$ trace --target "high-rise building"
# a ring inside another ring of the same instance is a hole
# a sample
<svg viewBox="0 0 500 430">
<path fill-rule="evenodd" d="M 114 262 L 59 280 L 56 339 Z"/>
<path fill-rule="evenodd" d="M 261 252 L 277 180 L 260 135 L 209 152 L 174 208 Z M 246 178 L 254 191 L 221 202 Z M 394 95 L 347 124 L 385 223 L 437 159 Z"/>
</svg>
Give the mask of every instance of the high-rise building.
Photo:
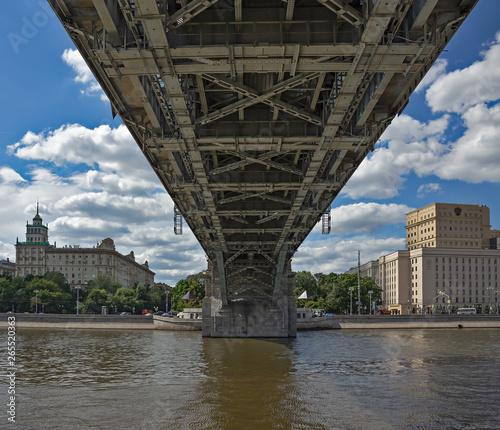
<svg viewBox="0 0 500 430">
<path fill-rule="evenodd" d="M 488 206 L 480 205 L 434 203 L 406 214 L 406 249 L 411 250 L 423 248 L 482 249 L 490 248 L 490 214 Z"/>
<path fill-rule="evenodd" d="M 43 276 L 48 271 L 62 273 L 72 288 L 86 288 L 89 281 L 103 275 L 109 277 L 124 287 L 133 288 L 139 284 L 146 286 L 153 286 L 155 273 L 150 270 L 147 261 L 143 264 L 136 263 L 133 251 L 127 255 L 123 255 L 116 250 L 113 240 L 109 238 L 104 239 L 100 244 L 91 248 L 83 248 L 77 245 L 59 248 L 49 243 L 48 226 L 43 224 L 37 204 L 37 212 L 31 224 L 27 222 L 26 229 L 26 238 L 25 242 L 16 241 L 16 276 L 24 277 L 30 274 Z"/>
<path fill-rule="evenodd" d="M 432 204 L 408 213 L 406 217 L 406 249 L 393 252 L 378 259 L 378 264 L 370 262 L 362 266 L 371 269 L 371 273 L 362 270 L 360 274 L 371 276 L 382 289 L 384 305 L 394 313 L 399 314 L 436 312 L 436 306 L 442 306 L 445 310 L 452 307 L 474 307 L 480 310 L 497 306 L 500 296 L 498 276 L 500 263 L 499 230 L 491 230 L 489 207 L 482 205 L 432 203 Z M 356 268 L 352 268 L 348 273 L 352 273 Z"/>
</svg>

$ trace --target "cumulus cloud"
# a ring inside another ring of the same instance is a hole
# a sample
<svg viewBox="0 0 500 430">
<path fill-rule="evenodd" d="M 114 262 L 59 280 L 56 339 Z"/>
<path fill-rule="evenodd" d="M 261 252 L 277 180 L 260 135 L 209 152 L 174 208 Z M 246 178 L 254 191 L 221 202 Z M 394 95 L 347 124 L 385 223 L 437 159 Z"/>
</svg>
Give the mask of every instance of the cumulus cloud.
<svg viewBox="0 0 500 430">
<path fill-rule="evenodd" d="M 442 158 L 438 168 L 433 172 L 439 177 L 445 179 L 458 179 L 470 183 L 493 182 L 500 182 L 500 154 L 499 147 L 500 125 L 500 103 L 490 108 L 485 105 L 478 105 L 467 110 L 462 116 L 465 122 L 467 129 L 463 135 Z"/>
<path fill-rule="evenodd" d="M 364 236 L 360 235 L 350 240 L 340 240 L 334 237 L 324 240 L 306 240 L 296 253 L 292 262 L 292 270 L 297 271 L 307 270 L 313 273 L 342 273 L 357 265 L 357 255 L 358 249 L 360 250 L 362 263 L 377 259 L 381 256 L 399 249 L 404 249 L 405 243 L 405 239 L 392 237 L 388 238 L 374 238 L 370 236 Z"/>
<path fill-rule="evenodd" d="M 149 221 L 163 220 L 173 218 L 173 205 L 170 198 L 164 193 L 140 196 L 134 196 L 113 194 L 106 191 L 94 192 L 82 193 L 69 196 L 65 196 L 58 200 L 54 205 L 58 212 L 65 213 L 70 212 L 75 215 L 118 221 L 124 223 L 140 223 L 147 218 Z"/>
<path fill-rule="evenodd" d="M 105 125 L 90 129 L 78 124 L 66 124 L 54 131 L 47 131 L 36 134 L 30 131 L 25 134 L 20 141 L 8 147 L 8 153 L 22 159 L 49 162 L 57 166 L 78 165 L 85 165 L 107 173 L 119 172 L 122 176 L 119 186 L 125 188 L 134 182 L 136 187 L 138 182 L 145 181 L 145 185 L 151 187 L 153 182 L 160 184 L 139 148 L 133 139 L 126 127 L 122 125 L 116 128 Z M 114 181 L 110 175 L 105 176 L 94 173 L 89 173 L 86 178 L 87 184 L 91 185 L 93 181 Z"/>
<path fill-rule="evenodd" d="M 423 184 L 418 188 L 417 193 L 417 197 L 420 198 L 424 198 L 427 194 L 436 192 L 441 190 L 441 188 L 440 184 L 436 183 L 425 183 L 427 184 Z"/>
<path fill-rule="evenodd" d="M 490 46 L 488 50 L 482 53 L 483 59 L 474 63 L 470 66 L 460 70 L 456 70 L 446 74 L 439 76 L 426 92 L 426 100 L 433 112 L 442 111 L 448 112 L 463 113 L 466 109 L 479 103 L 490 102 L 500 99 L 500 32 L 497 33 L 495 42 Z"/>
<path fill-rule="evenodd" d="M 439 160 L 439 156 L 447 149 L 438 141 L 448 127 L 449 117 L 445 116 L 425 124 L 406 115 L 402 115 L 393 121 L 381 138 L 382 141 L 388 141 L 388 147 L 382 146 L 364 160 L 343 189 L 342 194 L 354 199 L 366 197 L 374 199 L 384 199 L 396 196 L 403 187 L 406 180 L 404 176 L 413 170 L 419 175 L 424 175 L 432 173 L 434 167 Z"/>
<path fill-rule="evenodd" d="M 18 173 L 13 169 L 9 167 L 0 167 L 0 180 L 3 184 L 20 183 L 26 183 L 27 181 Z"/>
<path fill-rule="evenodd" d="M 332 226 L 336 234 L 344 234 L 342 235 L 365 233 L 373 233 L 378 229 L 388 225 L 405 222 L 405 214 L 413 210 L 413 208 L 407 206 L 394 203 L 388 204 L 382 204 L 371 202 L 369 203 L 358 203 L 339 207 L 332 210 Z"/>
<path fill-rule="evenodd" d="M 415 209 L 406 205 L 402 205 L 394 203 L 388 204 L 383 204 L 372 202 L 367 203 L 358 203 L 336 207 L 331 210 L 332 230 L 335 235 L 351 235 L 365 233 L 372 234 L 377 230 L 389 225 L 405 222 L 405 214 Z M 321 232 L 321 220 L 315 227 L 313 231 L 317 233 Z"/>
<path fill-rule="evenodd" d="M 438 59 L 424 77 L 419 84 L 415 90 L 416 93 L 423 91 L 436 81 L 436 79 L 445 73 L 449 62 L 445 59 Z"/>
<path fill-rule="evenodd" d="M 183 229 L 183 235 L 179 236 L 175 235 L 171 224 L 166 225 L 160 229 L 157 224 L 149 226 L 139 226 L 133 230 L 130 234 L 122 238 L 121 244 L 135 251 L 136 258 L 142 261 L 154 262 L 154 268 L 158 279 L 162 279 L 169 284 L 175 284 L 178 280 L 186 277 L 191 274 L 197 273 L 207 269 L 207 263 L 205 254 L 192 232 L 187 228 Z M 148 246 L 154 243 L 154 246 Z"/>
<path fill-rule="evenodd" d="M 107 98 L 100 87 L 78 50 L 66 49 L 61 56 L 62 60 L 76 72 L 75 82 L 80 83 L 85 85 L 85 89 L 81 91 L 81 93 L 88 96 L 98 94 L 103 101 L 107 101 Z"/>
<path fill-rule="evenodd" d="M 84 240 L 84 244 L 88 246 L 107 237 L 117 237 L 129 233 L 130 231 L 127 224 L 109 221 L 101 219 L 72 216 L 62 216 L 57 218 L 50 223 L 51 230 L 55 233 L 54 238 L 58 237 L 68 240 L 76 241 Z"/>
</svg>

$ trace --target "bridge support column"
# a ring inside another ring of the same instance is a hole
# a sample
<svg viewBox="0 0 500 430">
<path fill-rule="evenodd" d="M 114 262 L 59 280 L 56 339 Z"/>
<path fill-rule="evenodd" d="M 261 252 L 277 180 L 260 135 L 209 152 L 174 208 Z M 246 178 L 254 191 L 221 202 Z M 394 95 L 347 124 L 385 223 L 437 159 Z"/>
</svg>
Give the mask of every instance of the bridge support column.
<svg viewBox="0 0 500 430">
<path fill-rule="evenodd" d="M 205 286 L 205 295 L 203 306 L 202 335 L 206 337 L 296 337 L 296 303 L 293 293 L 293 284 L 294 274 L 291 270 L 291 262 L 286 263 L 282 278 L 279 298 L 273 303 L 271 297 L 267 299 L 257 297 L 252 299 L 236 301 L 229 300 L 228 305 L 224 306 L 222 300 L 218 280 L 218 272 L 216 263 L 209 261 Z"/>
</svg>

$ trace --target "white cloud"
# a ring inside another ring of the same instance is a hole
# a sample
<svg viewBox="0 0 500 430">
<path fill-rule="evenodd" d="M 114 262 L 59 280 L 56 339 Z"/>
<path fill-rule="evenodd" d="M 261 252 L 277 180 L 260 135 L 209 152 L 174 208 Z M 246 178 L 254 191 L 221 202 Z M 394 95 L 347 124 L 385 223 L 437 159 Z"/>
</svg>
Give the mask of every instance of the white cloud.
<svg viewBox="0 0 500 430">
<path fill-rule="evenodd" d="M 384 199 L 396 196 L 403 187 L 406 180 L 404 176 L 413 170 L 419 175 L 424 175 L 432 173 L 434 167 L 439 160 L 439 156 L 445 151 L 445 147 L 438 140 L 448 127 L 449 117 L 445 116 L 427 123 L 423 123 L 406 115 L 402 115 L 393 121 L 381 138 L 382 141 L 389 141 L 388 148 L 382 146 L 364 160 L 343 189 L 342 194 L 354 199 L 366 197 L 374 199 Z"/>
<path fill-rule="evenodd" d="M 405 239 L 392 237 L 386 238 L 374 238 L 370 236 L 358 236 L 350 240 L 340 240 L 334 237 L 324 240 L 306 240 L 294 256 L 292 264 L 292 270 L 297 271 L 307 270 L 313 273 L 342 273 L 357 265 L 357 253 L 359 248 L 361 254 L 361 259 L 362 263 L 377 259 L 381 256 L 389 253 L 395 250 L 404 249 L 405 243 Z"/>
<path fill-rule="evenodd" d="M 427 184 L 423 184 L 418 188 L 417 193 L 417 197 L 420 198 L 424 198 L 427 194 L 432 193 L 434 193 L 441 190 L 441 188 L 440 184 L 436 183 L 425 183 Z"/>
<path fill-rule="evenodd" d="M 424 77 L 419 84 L 415 90 L 416 93 L 420 92 L 429 87 L 432 83 L 436 81 L 436 79 L 445 73 L 449 62 L 445 59 L 438 59 Z"/>
<path fill-rule="evenodd" d="M 88 67 L 78 50 L 66 49 L 63 53 L 61 57 L 66 64 L 71 67 L 76 73 L 75 82 L 84 84 L 86 85 L 85 89 L 81 91 L 81 93 L 88 96 L 98 94 L 103 101 L 107 101 L 107 98 Z"/>
<path fill-rule="evenodd" d="M 27 181 L 18 173 L 13 169 L 9 167 L 0 167 L 0 180 L 3 184 L 18 183 L 26 183 Z"/>
<path fill-rule="evenodd" d="M 445 115 L 437 119 L 429 121 L 428 123 L 421 122 L 407 115 L 400 115 L 394 119 L 390 125 L 382 135 L 380 139 L 382 141 L 396 141 L 405 143 L 417 141 L 428 138 L 432 136 L 439 136 L 446 132 L 449 125 L 449 116 Z"/>
<path fill-rule="evenodd" d="M 65 166 L 71 163 L 77 165 L 86 165 L 92 168 L 98 167 L 102 171 L 108 173 L 120 172 L 122 179 L 118 181 L 110 175 L 105 175 L 91 172 L 87 174 L 85 179 L 77 175 L 79 182 L 85 180 L 90 187 L 94 181 L 119 183 L 119 188 L 126 189 L 134 184 L 134 188 L 141 182 L 151 188 L 154 182 L 161 187 L 159 182 L 144 156 L 130 134 L 126 127 L 122 125 L 116 128 L 105 125 L 90 129 L 77 124 L 67 124 L 54 131 L 48 131 L 37 134 L 30 131 L 26 133 L 20 141 L 8 147 L 8 152 L 22 159 L 51 162 L 58 166 Z"/>
<path fill-rule="evenodd" d="M 367 203 L 358 203 L 336 207 L 331 210 L 331 218 L 332 230 L 335 235 L 351 235 L 363 233 L 372 233 L 379 229 L 389 225 L 405 222 L 405 214 L 415 209 L 406 205 L 402 205 L 394 203 L 388 204 L 383 204 L 372 202 Z M 321 233 L 321 220 L 315 227 L 313 232 Z"/>
<path fill-rule="evenodd" d="M 441 75 L 429 88 L 426 93 L 426 99 L 433 112 L 442 111 L 460 113 L 464 112 L 466 109 L 479 103 L 495 101 L 500 98 L 500 31 L 496 36 L 496 40 L 483 55 L 483 59 L 466 68 Z"/>
<path fill-rule="evenodd" d="M 499 148 L 500 138 L 500 103 L 490 108 L 484 105 L 477 105 L 467 110 L 462 116 L 465 122 L 467 129 L 464 134 L 441 159 L 438 168 L 433 172 L 439 177 L 445 179 L 458 179 L 470 183 L 493 182 L 500 182 L 500 152 Z"/>
<path fill-rule="evenodd" d="M 63 197 L 54 203 L 54 208 L 60 213 L 71 213 L 74 215 L 92 218 L 100 218 L 125 223 L 140 223 L 147 218 L 150 221 L 158 221 L 173 218 L 173 204 L 166 193 L 158 193 L 149 195 L 137 196 L 114 194 L 107 191 L 91 192 L 77 194 Z"/>
</svg>

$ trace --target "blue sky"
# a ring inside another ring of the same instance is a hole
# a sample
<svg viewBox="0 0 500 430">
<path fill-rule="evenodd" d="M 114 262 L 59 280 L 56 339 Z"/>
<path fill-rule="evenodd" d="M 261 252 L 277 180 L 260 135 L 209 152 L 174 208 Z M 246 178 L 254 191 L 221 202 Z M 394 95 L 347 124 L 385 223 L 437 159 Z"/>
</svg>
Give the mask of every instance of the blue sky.
<svg viewBox="0 0 500 430">
<path fill-rule="evenodd" d="M 0 72 L 3 84 L 0 107 L 0 259 L 15 259 L 15 241 L 24 239 L 26 222 L 34 216 L 38 198 L 44 223 L 49 223 L 50 243 L 91 246 L 107 237 L 112 237 L 119 252 L 128 254 L 132 249 L 140 263 L 146 260 L 157 274 L 155 280 L 172 284 L 190 274 L 207 269 L 204 253 L 186 226 L 184 236 L 173 235 L 173 204 L 119 119 L 112 119 L 110 106 L 92 78 L 63 27 L 43 0 L 20 0 L 6 3 L 0 18 L 1 29 L 0 46 L 3 62 Z M 294 271 L 342 272 L 357 264 L 357 248 L 361 250 L 363 262 L 404 247 L 404 222 L 407 211 L 435 202 L 484 204 L 490 207 L 492 228 L 500 228 L 500 23 L 500 1 L 480 0 L 478 5 L 460 29 L 412 97 L 404 113 L 396 119 L 332 205 L 332 234 L 323 236 L 317 226 L 298 250 L 292 262 Z"/>
</svg>

